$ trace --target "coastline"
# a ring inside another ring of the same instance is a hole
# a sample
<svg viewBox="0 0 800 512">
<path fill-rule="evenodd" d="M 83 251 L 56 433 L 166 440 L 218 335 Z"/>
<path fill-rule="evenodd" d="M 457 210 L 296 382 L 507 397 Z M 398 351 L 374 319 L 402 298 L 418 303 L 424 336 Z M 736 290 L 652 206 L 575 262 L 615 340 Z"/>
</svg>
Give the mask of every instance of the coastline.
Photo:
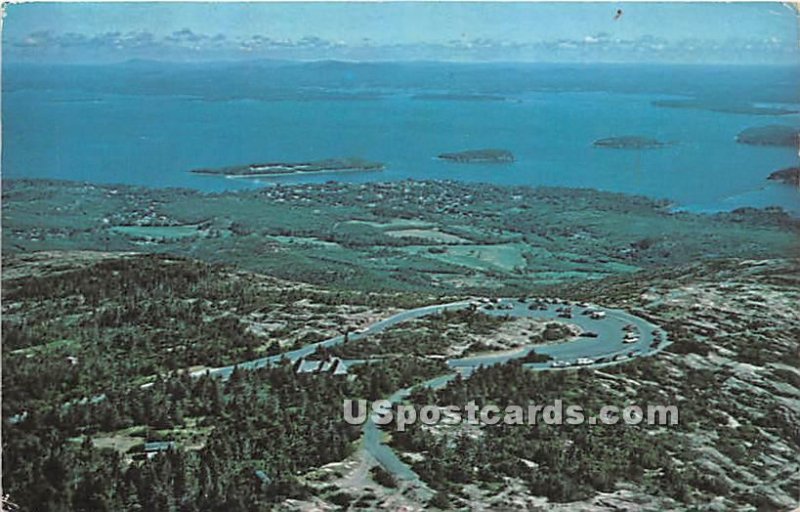
<svg viewBox="0 0 800 512">
<path fill-rule="evenodd" d="M 669 211 L 676 213 L 706 214 L 710 215 L 732 213 L 738 210 L 749 208 L 759 210 L 763 210 L 771 208 L 779 208 L 793 219 L 800 219 L 800 195 L 795 188 L 776 182 L 768 182 L 760 187 L 748 190 L 707 202 L 682 204 L 674 203 L 670 206 Z"/>
</svg>

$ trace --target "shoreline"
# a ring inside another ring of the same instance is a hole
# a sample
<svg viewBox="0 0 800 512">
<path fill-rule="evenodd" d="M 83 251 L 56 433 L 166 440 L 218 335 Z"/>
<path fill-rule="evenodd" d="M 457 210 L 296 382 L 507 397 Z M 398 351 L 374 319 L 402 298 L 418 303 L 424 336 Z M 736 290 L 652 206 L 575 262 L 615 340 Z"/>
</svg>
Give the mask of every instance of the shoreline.
<svg viewBox="0 0 800 512">
<path fill-rule="evenodd" d="M 617 195 L 646 199 L 654 203 L 660 203 L 665 212 L 671 214 L 686 213 L 696 215 L 711 215 L 731 213 L 740 208 L 752 208 L 758 210 L 770 208 L 779 208 L 788 214 L 791 219 L 800 221 L 800 208 L 795 201 L 788 205 L 781 201 L 771 204 L 764 204 L 760 201 L 729 205 L 702 202 L 684 203 L 667 198 L 648 195 L 644 193 L 622 192 L 583 186 L 541 185 L 512 185 L 434 178 L 416 182 L 446 183 L 450 182 L 470 186 L 478 186 L 482 185 L 510 189 L 518 187 L 533 189 L 543 189 L 587 191 L 603 194 Z M 254 187 L 240 188 L 227 188 L 209 190 L 201 187 L 188 185 L 174 186 L 148 185 L 115 181 L 103 182 L 43 177 L 23 177 L 15 176 L 4 179 L 6 186 L 12 186 L 16 182 L 21 184 L 38 182 L 48 184 L 68 186 L 78 185 L 93 188 L 126 189 L 156 191 L 181 191 L 202 196 L 213 196 L 240 193 L 273 186 L 269 181 L 251 180 Z M 345 173 L 367 172 L 372 170 L 366 169 L 331 171 L 314 171 L 261 175 L 228 175 L 187 171 L 188 173 L 206 177 L 226 178 L 239 183 L 246 182 L 245 178 L 255 178 L 272 177 L 289 178 L 304 174 L 309 175 L 317 175 L 334 172 Z M 735 197 L 748 196 L 771 191 L 796 191 L 792 188 L 776 182 L 766 182 L 762 187 L 732 196 Z M 305 186 L 324 186 L 327 182 L 307 182 L 290 180 L 282 183 L 286 185 L 295 184 Z M 407 181 L 414 182 L 413 178 L 369 181 L 365 183 L 395 183 Z M 356 184 L 356 182 L 329 180 L 344 186 Z"/>
</svg>

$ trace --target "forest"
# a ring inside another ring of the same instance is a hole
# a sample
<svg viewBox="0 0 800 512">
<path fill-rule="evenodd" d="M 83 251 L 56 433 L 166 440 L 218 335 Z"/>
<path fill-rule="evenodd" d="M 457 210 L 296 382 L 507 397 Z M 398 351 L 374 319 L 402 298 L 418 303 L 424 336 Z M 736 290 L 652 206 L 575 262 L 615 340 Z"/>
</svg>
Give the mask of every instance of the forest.
<svg viewBox="0 0 800 512">
<path fill-rule="evenodd" d="M 269 510 L 277 502 L 290 497 L 301 498 L 320 492 L 303 484 L 296 475 L 330 462 L 342 460 L 353 452 L 361 429 L 345 423 L 340 410 L 345 397 L 377 399 L 397 389 L 442 373 L 440 365 L 424 360 L 397 359 L 380 364 L 359 366 L 356 379 L 342 379 L 324 374 L 297 374 L 292 363 L 259 370 L 235 371 L 227 381 L 208 376 L 197 378 L 174 374 L 157 380 L 152 387 L 108 394 L 101 400 L 31 409 L 22 421 L 11 422 L 4 418 L 4 488 L 27 510 L 69 510 L 93 512 L 128 510 L 165 511 L 242 511 Z M 100 439 L 133 437 L 134 442 L 126 451 L 96 446 Z M 150 457 L 143 456 L 147 442 L 169 442 L 171 447 Z"/>
</svg>

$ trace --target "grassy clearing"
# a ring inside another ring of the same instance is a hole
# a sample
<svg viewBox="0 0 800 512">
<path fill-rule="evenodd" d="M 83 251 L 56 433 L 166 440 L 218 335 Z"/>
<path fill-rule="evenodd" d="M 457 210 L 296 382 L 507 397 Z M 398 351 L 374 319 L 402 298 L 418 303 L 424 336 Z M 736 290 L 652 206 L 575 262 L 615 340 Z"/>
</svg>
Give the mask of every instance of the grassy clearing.
<svg viewBox="0 0 800 512">
<path fill-rule="evenodd" d="M 519 244 L 502 244 L 500 245 L 467 245 L 447 246 L 443 252 L 430 253 L 427 246 L 413 246 L 405 248 L 410 254 L 419 255 L 424 255 L 428 258 L 437 260 L 448 264 L 460 266 L 475 270 L 489 270 L 512 271 L 526 268 L 526 261 L 522 253 L 527 249 Z"/>
<path fill-rule="evenodd" d="M 413 238 L 430 240 L 434 242 L 439 242 L 445 244 L 456 244 L 469 243 L 469 240 L 455 235 L 434 230 L 410 229 L 405 229 L 401 230 L 394 230 L 385 232 L 388 236 L 398 237 Z"/>
<path fill-rule="evenodd" d="M 178 239 L 191 237 L 200 235 L 200 225 L 182 225 L 178 226 L 115 226 L 111 228 L 111 232 L 119 233 L 130 237 L 134 239 L 151 238 Z"/>
<path fill-rule="evenodd" d="M 385 230 L 425 229 L 435 226 L 435 224 L 428 222 L 400 219 L 391 219 L 391 220 L 384 222 L 357 220 L 349 220 L 344 222 L 344 224 L 360 225 L 364 225 L 375 228 Z"/>
</svg>

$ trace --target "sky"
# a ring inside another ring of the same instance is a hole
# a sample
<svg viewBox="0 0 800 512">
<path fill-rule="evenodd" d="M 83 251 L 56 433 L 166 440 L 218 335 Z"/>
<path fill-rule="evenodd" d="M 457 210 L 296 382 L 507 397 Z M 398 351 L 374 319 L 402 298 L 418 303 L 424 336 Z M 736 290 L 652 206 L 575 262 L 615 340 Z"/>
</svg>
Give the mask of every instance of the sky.
<svg viewBox="0 0 800 512">
<path fill-rule="evenodd" d="M 715 63 L 746 64 L 800 64 L 797 12 L 779 3 L 484 3 L 466 2 L 271 3 L 46 3 L 8 4 L 2 33 L 4 61 L 100 63 L 142 59 L 178 61 L 206 61 L 260 59 L 385 61 L 394 60 L 572 62 Z M 616 9 L 622 9 L 622 16 L 615 20 Z"/>
</svg>

